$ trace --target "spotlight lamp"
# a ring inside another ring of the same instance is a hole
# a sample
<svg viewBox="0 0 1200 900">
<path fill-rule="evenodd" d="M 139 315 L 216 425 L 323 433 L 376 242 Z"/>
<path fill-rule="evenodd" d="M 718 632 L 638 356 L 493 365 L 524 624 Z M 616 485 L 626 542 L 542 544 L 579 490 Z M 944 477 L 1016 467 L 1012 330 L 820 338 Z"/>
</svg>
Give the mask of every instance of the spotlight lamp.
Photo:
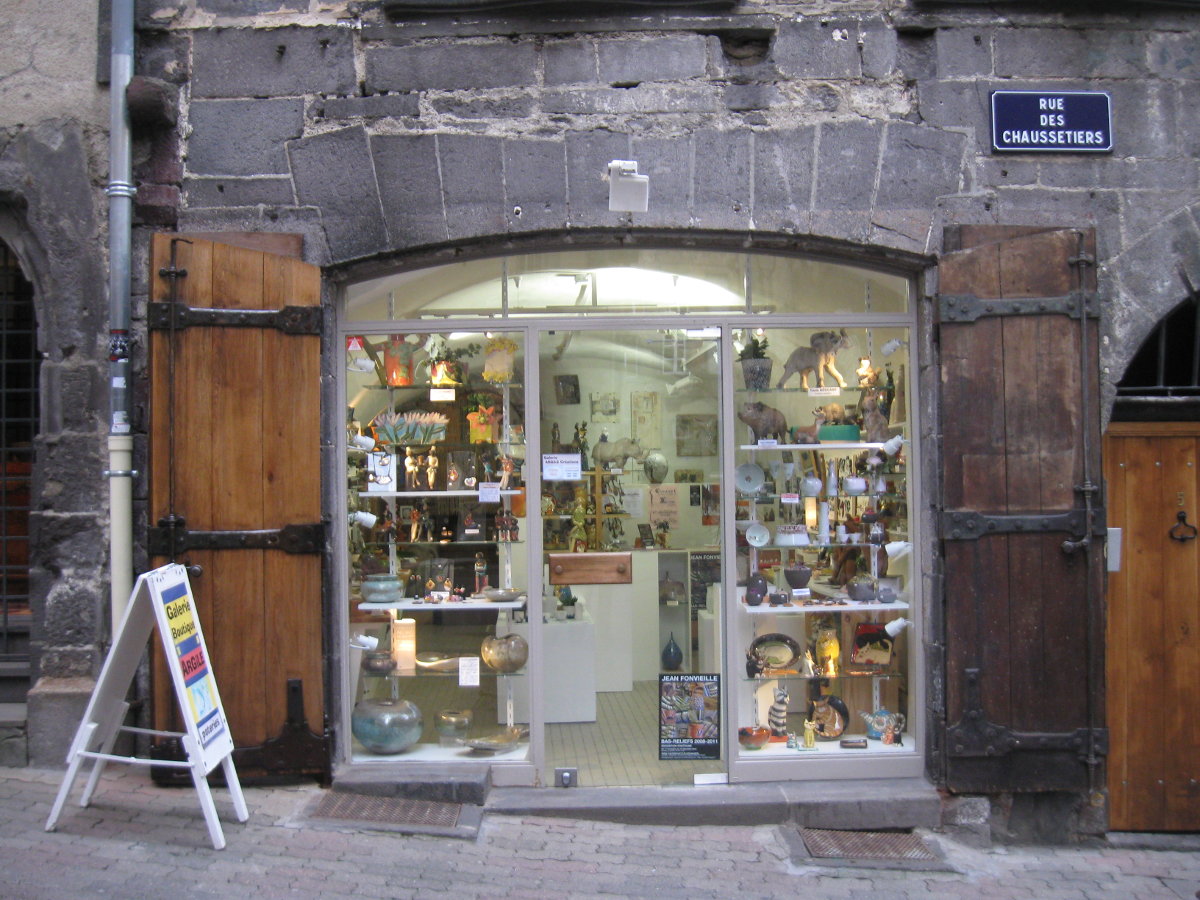
<svg viewBox="0 0 1200 900">
<path fill-rule="evenodd" d="M 647 212 L 648 207 L 648 192 L 649 176 L 638 174 L 638 165 L 637 161 L 621 160 L 613 160 L 608 164 L 609 196 L 609 211 Z"/>
</svg>

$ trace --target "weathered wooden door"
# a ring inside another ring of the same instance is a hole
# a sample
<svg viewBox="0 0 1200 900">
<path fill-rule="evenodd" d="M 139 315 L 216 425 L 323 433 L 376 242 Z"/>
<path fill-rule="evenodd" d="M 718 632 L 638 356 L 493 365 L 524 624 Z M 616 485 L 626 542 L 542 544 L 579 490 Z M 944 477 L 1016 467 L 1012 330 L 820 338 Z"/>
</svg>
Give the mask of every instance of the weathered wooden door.
<svg viewBox="0 0 1200 900">
<path fill-rule="evenodd" d="M 1108 577 L 1107 706 L 1111 745 L 1108 776 L 1112 829 L 1140 831 L 1200 831 L 1200 552 L 1200 541 L 1177 517 L 1182 512 L 1189 526 L 1200 521 L 1200 423 L 1113 423 L 1104 440 L 1104 467 L 1111 525 L 1123 529 L 1122 568 Z"/>
<path fill-rule="evenodd" d="M 964 226 L 947 234 L 948 251 L 939 265 L 938 322 L 941 364 L 941 391 L 945 649 L 945 731 L 940 755 L 946 786 L 955 791 L 1096 791 L 1103 786 L 1103 515 L 1099 493 L 1098 375 L 1093 267 L 1094 235 L 1084 231 Z"/>
<path fill-rule="evenodd" d="M 151 389 L 149 543 L 155 565 L 172 559 L 191 566 L 198 609 L 236 746 L 235 760 L 242 775 L 328 773 L 329 753 L 325 736 L 322 637 L 322 554 L 324 539 L 320 505 L 320 270 L 295 258 L 190 237 L 159 234 L 152 243 L 152 294 L 149 312 Z M 155 679 L 155 721 L 167 728 L 174 714 L 170 683 L 166 676 Z"/>
</svg>

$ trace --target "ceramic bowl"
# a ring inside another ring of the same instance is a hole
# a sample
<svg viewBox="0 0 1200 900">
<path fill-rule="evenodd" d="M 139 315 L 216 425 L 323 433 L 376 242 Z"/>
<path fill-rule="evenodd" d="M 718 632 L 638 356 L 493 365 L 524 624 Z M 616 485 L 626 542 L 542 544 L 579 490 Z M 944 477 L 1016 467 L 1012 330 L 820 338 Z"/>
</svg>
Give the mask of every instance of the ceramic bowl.
<svg viewBox="0 0 1200 900">
<path fill-rule="evenodd" d="M 753 463 L 745 463 L 737 467 L 735 474 L 735 482 L 738 490 L 747 493 L 756 493 L 762 488 L 765 482 L 765 474 L 761 467 Z"/>
<path fill-rule="evenodd" d="M 521 598 L 525 592 L 514 589 L 505 589 L 488 587 L 484 589 L 482 593 L 485 598 L 492 602 L 512 602 Z"/>
<path fill-rule="evenodd" d="M 741 747 L 748 750 L 759 750 L 766 746 L 769 741 L 771 734 L 770 729 L 764 726 L 748 726 L 738 728 L 738 740 Z"/>
<path fill-rule="evenodd" d="M 746 530 L 746 538 L 748 543 L 752 546 L 758 548 L 767 546 L 771 539 L 771 532 L 766 526 L 760 523 L 754 523 Z"/>
</svg>

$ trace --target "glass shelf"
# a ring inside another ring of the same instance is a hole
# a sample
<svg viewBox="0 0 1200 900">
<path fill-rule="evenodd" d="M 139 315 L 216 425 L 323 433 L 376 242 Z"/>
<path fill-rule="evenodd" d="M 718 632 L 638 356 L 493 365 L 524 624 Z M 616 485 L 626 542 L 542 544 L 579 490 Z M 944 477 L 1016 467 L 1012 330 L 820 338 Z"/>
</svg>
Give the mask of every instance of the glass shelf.
<svg viewBox="0 0 1200 900">
<path fill-rule="evenodd" d="M 752 607 L 743 601 L 739 604 L 747 614 L 754 616 L 773 614 L 794 615 L 834 613 L 905 611 L 909 609 L 908 602 L 899 599 L 889 603 L 857 603 L 849 602 L 834 604 L 786 605 L 772 606 L 766 603 Z"/>
<path fill-rule="evenodd" d="M 358 609 L 365 612 L 426 610 L 455 612 L 464 611 L 519 609 L 525 606 L 525 600 L 495 602 L 483 600 L 452 601 L 436 603 L 430 603 L 412 598 L 404 598 L 389 602 L 384 601 L 376 602 L 363 601 L 358 604 Z"/>
<path fill-rule="evenodd" d="M 415 671 L 406 672 L 394 671 L 387 673 L 372 673 L 364 671 L 359 672 L 364 679 L 385 679 L 392 680 L 412 678 L 454 678 L 458 679 L 459 673 L 457 669 L 445 671 L 429 670 L 418 667 Z M 487 677 L 492 678 L 524 677 L 527 673 L 524 669 L 509 673 L 496 672 L 481 664 L 479 673 L 481 678 Z"/>
<path fill-rule="evenodd" d="M 358 491 L 360 497 L 373 498 L 434 498 L 441 497 L 452 498 L 479 497 L 480 491 L 476 490 L 460 490 L 406 491 L 373 491 L 362 490 Z M 522 489 L 503 489 L 499 492 L 501 496 L 517 496 L 522 493 Z"/>
<path fill-rule="evenodd" d="M 759 684 L 772 681 L 781 680 L 819 682 L 826 682 L 876 679 L 883 680 L 905 680 L 907 676 L 902 673 L 893 671 L 879 672 L 865 672 L 845 673 L 834 676 L 824 675 L 807 676 L 797 672 L 783 671 L 774 671 L 770 674 L 764 673 L 753 677 L 743 676 L 742 680 Z"/>
</svg>

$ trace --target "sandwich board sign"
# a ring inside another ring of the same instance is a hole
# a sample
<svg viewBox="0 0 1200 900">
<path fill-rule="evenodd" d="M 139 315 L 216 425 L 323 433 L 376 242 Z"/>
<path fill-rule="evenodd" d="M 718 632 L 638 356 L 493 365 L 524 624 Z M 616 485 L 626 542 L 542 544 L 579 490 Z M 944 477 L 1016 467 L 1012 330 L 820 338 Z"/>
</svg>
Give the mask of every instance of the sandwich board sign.
<svg viewBox="0 0 1200 900">
<path fill-rule="evenodd" d="M 107 762 L 189 769 L 214 848 L 223 849 L 225 841 L 206 776 L 221 764 L 238 821 L 247 821 L 248 812 L 232 760 L 234 746 L 207 651 L 185 567 L 171 563 L 139 577 L 67 756 L 68 767 L 45 828 L 54 831 L 64 803 L 85 760 L 94 762 L 79 805 L 88 806 Z M 186 731 L 178 733 L 122 726 L 129 704 L 125 699 L 150 635 L 157 628 Z M 187 757 L 186 761 L 162 760 L 116 755 L 111 752 L 120 732 L 180 738 Z"/>
</svg>

